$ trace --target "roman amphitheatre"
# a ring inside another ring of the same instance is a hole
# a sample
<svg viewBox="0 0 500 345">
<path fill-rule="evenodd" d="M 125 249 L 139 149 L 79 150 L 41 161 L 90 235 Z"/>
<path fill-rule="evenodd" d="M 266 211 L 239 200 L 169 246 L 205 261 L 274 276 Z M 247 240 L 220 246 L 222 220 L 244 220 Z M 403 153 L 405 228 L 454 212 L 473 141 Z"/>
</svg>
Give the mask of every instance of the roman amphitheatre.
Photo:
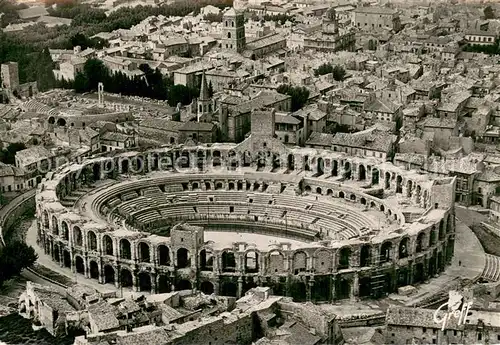
<svg viewBox="0 0 500 345">
<path fill-rule="evenodd" d="M 342 152 L 285 146 L 269 133 L 253 131 L 241 144 L 183 145 L 143 151 L 127 151 L 92 157 L 80 163 L 67 164 L 47 174 L 36 193 L 37 241 L 42 251 L 61 266 L 105 286 L 139 292 L 156 293 L 193 289 L 206 293 L 240 297 L 255 286 L 271 286 L 274 294 L 292 297 L 295 301 L 328 302 L 361 298 L 380 298 L 408 286 L 418 286 L 440 275 L 452 261 L 455 246 L 454 177 L 437 179 L 369 157 L 353 157 Z"/>
</svg>

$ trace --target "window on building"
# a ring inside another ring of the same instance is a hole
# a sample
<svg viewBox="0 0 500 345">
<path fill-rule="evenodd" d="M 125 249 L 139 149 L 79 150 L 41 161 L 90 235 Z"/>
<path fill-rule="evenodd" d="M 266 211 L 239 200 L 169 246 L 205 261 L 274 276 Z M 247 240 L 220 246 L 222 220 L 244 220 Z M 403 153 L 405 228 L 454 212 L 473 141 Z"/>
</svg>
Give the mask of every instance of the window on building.
<svg viewBox="0 0 500 345">
<path fill-rule="evenodd" d="M 478 333 L 477 338 L 477 340 L 480 340 L 478 341 L 482 340 L 482 333 Z"/>
</svg>

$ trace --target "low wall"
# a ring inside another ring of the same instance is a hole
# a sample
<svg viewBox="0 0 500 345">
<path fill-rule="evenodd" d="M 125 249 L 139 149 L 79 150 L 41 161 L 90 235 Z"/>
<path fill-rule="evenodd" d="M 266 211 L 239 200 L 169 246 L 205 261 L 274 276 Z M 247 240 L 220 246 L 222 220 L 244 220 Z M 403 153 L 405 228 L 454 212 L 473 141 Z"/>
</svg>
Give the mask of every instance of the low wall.
<svg viewBox="0 0 500 345">
<path fill-rule="evenodd" d="M 13 227 L 22 216 L 29 214 L 34 215 L 36 206 L 35 199 L 36 189 L 33 189 L 17 197 L 0 210 L 0 246 L 5 246 L 6 242 L 10 236 Z M 46 277 L 31 268 L 25 269 L 30 273 L 25 278 L 32 281 L 33 275 L 59 287 L 67 288 L 63 284 Z"/>
<path fill-rule="evenodd" d="M 19 219 L 23 216 L 28 214 L 35 215 L 35 194 L 37 190 L 33 189 L 15 198 L 8 204 L 0 210 L 0 241 L 2 245 L 5 245 L 6 239 L 7 241 L 12 230 L 12 226 L 16 224 Z"/>
</svg>

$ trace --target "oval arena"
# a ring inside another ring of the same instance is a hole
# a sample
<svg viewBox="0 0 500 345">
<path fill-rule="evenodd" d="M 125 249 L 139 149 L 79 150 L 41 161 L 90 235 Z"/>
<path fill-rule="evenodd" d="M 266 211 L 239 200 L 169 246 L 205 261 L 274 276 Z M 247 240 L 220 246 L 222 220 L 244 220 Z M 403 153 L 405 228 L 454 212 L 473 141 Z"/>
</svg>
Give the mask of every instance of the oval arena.
<svg viewBox="0 0 500 345">
<path fill-rule="evenodd" d="M 125 152 L 89 159 L 80 164 L 68 164 L 47 175 L 40 185 L 36 195 L 38 242 L 45 252 L 61 265 L 98 282 L 137 291 L 166 292 L 195 288 L 203 292 L 239 297 L 254 286 L 270 286 L 275 294 L 293 297 L 297 301 L 325 302 L 350 298 L 381 298 L 405 285 L 417 285 L 439 274 L 452 260 L 454 244 L 454 178 L 434 179 L 412 170 L 406 170 L 375 158 L 358 158 L 344 153 L 306 148 L 289 148 L 274 139 L 251 136 L 241 143 L 155 149 L 143 152 Z"/>
</svg>

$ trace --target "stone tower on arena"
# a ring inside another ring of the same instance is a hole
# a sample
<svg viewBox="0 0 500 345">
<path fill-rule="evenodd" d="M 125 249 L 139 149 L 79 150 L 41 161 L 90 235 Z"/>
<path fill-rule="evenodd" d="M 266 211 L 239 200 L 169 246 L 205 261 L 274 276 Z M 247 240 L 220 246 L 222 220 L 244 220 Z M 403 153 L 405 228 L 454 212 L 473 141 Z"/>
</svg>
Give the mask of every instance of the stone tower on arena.
<svg viewBox="0 0 500 345">
<path fill-rule="evenodd" d="M 246 47 L 246 43 L 244 21 L 244 13 L 237 11 L 233 8 L 232 8 L 223 14 L 223 29 L 222 44 L 222 48 L 234 51 L 239 53 L 243 51 Z"/>
</svg>

